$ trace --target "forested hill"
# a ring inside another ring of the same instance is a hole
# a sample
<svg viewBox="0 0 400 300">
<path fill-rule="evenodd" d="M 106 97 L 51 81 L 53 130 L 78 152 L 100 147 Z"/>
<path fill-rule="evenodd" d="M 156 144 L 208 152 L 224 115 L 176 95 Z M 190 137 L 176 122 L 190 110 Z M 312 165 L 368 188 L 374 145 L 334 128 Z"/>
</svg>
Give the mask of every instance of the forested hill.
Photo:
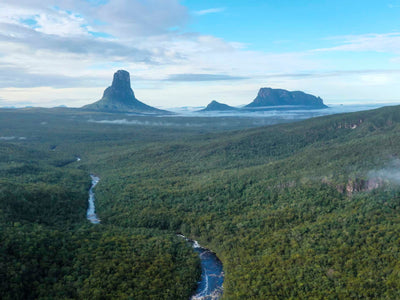
<svg viewBox="0 0 400 300">
<path fill-rule="evenodd" d="M 181 125 L 175 126 L 161 118 L 130 120 L 130 125 L 91 122 L 111 116 L 40 113 L 20 112 L 1 112 L 0 124 L 7 136 L 16 138 L 0 140 L 2 158 L 2 199 L 10 199 L 8 195 L 14 190 L 13 199 L 21 199 L 19 206 L 30 205 L 32 201 L 17 189 L 37 188 L 45 195 L 54 187 L 72 183 L 68 193 L 59 192 L 57 197 L 67 202 L 85 203 L 84 191 L 88 189 L 89 173 L 96 173 L 102 179 L 96 188 L 97 212 L 103 223 L 99 227 L 87 226 L 76 204 L 65 221 L 56 218 L 49 223 L 38 217 L 25 216 L 9 203 L 2 207 L 2 238 L 9 246 L 1 249 L 0 261 L 11 271 L 2 276 L 1 293 L 11 299 L 23 289 L 25 296 L 43 297 L 48 290 L 57 298 L 63 293 L 72 298 L 101 295 L 107 291 L 112 296 L 120 295 L 137 299 L 187 299 L 195 285 L 197 262 L 184 242 L 173 238 L 178 232 L 195 239 L 214 251 L 223 262 L 225 272 L 224 299 L 334 299 L 361 298 L 400 299 L 400 256 L 399 251 L 400 221 L 399 156 L 400 150 L 400 107 L 388 107 L 377 110 L 317 118 L 299 122 L 223 133 L 207 129 L 218 125 L 219 119 L 209 119 L 208 128 L 193 125 L 201 120 L 182 120 Z M 35 263 L 41 255 L 35 247 L 46 235 L 46 243 L 55 243 L 57 250 L 43 262 Z M 124 285 L 119 284 L 124 273 L 129 278 Z M 82 251 L 72 250 L 76 244 L 83 245 Z M 72 162 L 78 154 L 83 159 L 79 162 Z M 180 285 L 170 284 L 172 276 Z M 21 117 L 28 126 L 19 126 Z M 82 272 L 90 264 L 91 272 Z M 60 225 L 70 229 L 61 232 Z M 112 257 L 125 257 L 117 262 Z M 25 290 L 26 282 L 34 282 Z M 134 260 L 126 253 L 134 253 Z M 145 283 L 151 278 L 152 284 Z"/>
</svg>

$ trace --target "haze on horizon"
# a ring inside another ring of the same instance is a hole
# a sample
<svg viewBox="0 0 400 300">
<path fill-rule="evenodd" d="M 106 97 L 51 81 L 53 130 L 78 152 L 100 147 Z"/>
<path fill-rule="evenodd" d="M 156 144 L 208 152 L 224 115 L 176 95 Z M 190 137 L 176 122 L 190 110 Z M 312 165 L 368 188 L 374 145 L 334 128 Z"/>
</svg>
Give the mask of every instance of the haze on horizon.
<svg viewBox="0 0 400 300">
<path fill-rule="evenodd" d="M 303 91 L 322 97 L 325 103 L 400 103 L 400 41 L 400 0 L 357 0 L 349 2 L 342 0 L 277 1 L 177 0 L 26 0 L 17 1 L 2 0 L 0 6 L 0 106 L 38 106 L 51 107 L 61 105 L 79 107 L 100 99 L 104 88 L 110 85 L 113 73 L 120 68 L 130 72 L 133 86 L 137 98 L 149 105 L 158 107 L 203 106 L 214 99 L 234 106 L 252 102 L 261 86 Z"/>
</svg>

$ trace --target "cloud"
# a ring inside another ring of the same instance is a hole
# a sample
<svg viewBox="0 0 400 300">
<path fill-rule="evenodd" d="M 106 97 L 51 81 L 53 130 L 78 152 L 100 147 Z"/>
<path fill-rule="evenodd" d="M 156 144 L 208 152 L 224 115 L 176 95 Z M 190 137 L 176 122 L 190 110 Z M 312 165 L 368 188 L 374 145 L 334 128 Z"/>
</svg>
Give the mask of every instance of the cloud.
<svg viewBox="0 0 400 300">
<path fill-rule="evenodd" d="M 396 32 L 392 33 L 375 34 L 353 35 L 330 38 L 332 40 L 337 40 L 340 45 L 332 47 L 316 49 L 315 52 L 341 51 L 360 52 L 372 51 L 373 52 L 382 52 L 389 53 L 400 54 L 400 32 Z"/>
<path fill-rule="evenodd" d="M 10 44 L 17 44 L 28 48 L 20 49 L 21 52 L 32 52 L 36 50 L 48 50 L 58 52 L 56 53 L 63 52 L 70 54 L 79 54 L 99 56 L 108 58 L 119 57 L 129 57 L 131 60 L 151 62 L 151 55 L 149 51 L 139 49 L 119 43 L 119 42 L 102 39 L 97 39 L 91 36 L 78 36 L 74 37 L 68 36 L 63 36 L 43 33 L 38 31 L 21 25 L 2 23 L 0 23 L 0 43 L 2 42 L 10 47 Z M 0 52 L 4 51 L 2 48 Z"/>
<path fill-rule="evenodd" d="M 171 122 L 155 121 L 151 121 L 129 120 L 125 119 L 109 120 L 95 120 L 91 119 L 87 122 L 94 123 L 102 124 L 121 125 L 130 125 L 151 126 L 157 126 L 166 127 L 177 126 L 182 127 L 180 126 L 191 127 L 198 127 L 206 125 L 206 124 L 197 123 L 197 124 L 185 123 L 177 122 L 175 123 Z"/>
<path fill-rule="evenodd" d="M 220 8 L 212 8 L 203 10 L 195 11 L 194 13 L 195 15 L 199 15 L 200 16 L 214 13 L 218 13 L 222 12 L 226 10 L 226 8 L 222 7 Z"/>
<path fill-rule="evenodd" d="M 24 140 L 28 139 L 26 137 L 22 137 L 8 136 L 0 136 L 0 142 L 1 140 L 8 141 L 14 140 L 16 139 L 20 140 Z"/>
<path fill-rule="evenodd" d="M 155 35 L 167 32 L 169 28 L 184 25 L 188 19 L 189 14 L 185 6 L 181 5 L 178 0 L 120 0 L 98 1 L 68 0 L 45 0 L 41 1 L 35 0 L 21 0 L 17 1 L 9 0 L 2 0 L 0 8 L 9 19 L 15 19 L 23 13 L 25 17 L 28 15 L 39 15 L 45 25 L 51 23 L 61 26 L 66 16 L 81 23 L 88 23 L 94 29 L 99 29 L 119 37 L 127 37 L 149 35 Z M 58 30 L 63 30 L 72 24 L 67 22 L 64 27 L 60 26 Z"/>
<path fill-rule="evenodd" d="M 366 69 L 362 70 L 342 70 L 322 72 L 295 73 L 285 73 L 271 74 L 256 76 L 262 78 L 318 78 L 335 77 L 339 77 L 353 75 L 377 76 L 396 74 L 400 74 L 400 69 Z"/>
<path fill-rule="evenodd" d="M 88 103 L 92 103 L 100 99 L 103 91 L 103 89 L 90 87 L 64 88 L 54 88 L 45 86 L 47 87 L 19 88 L 0 88 L 0 94 L 3 98 L 0 103 L 0 106 L 5 107 L 22 107 L 29 106 L 52 107 L 62 105 L 66 105 L 69 107 L 80 107 Z"/>
<path fill-rule="evenodd" d="M 166 45 L 161 45 L 162 41 L 169 41 L 173 35 L 168 28 L 183 25 L 188 15 L 184 6 L 175 0 L 141 0 L 127 1 L 123 0 L 97 1 L 67 0 L 17 1 L 4 0 L 0 5 L 0 54 L 2 61 L 17 69 L 26 68 L 29 73 L 41 73 L 64 72 L 72 66 L 77 67 L 77 74 L 84 69 L 102 62 L 115 63 L 122 62 L 126 65 L 139 64 L 149 65 L 163 63 L 176 59 L 174 55 L 180 56 L 178 53 L 171 53 Z M 147 41 L 154 37 L 156 42 L 149 47 Z M 65 68 L 58 68 L 63 60 Z M 57 68 L 52 69 L 56 64 Z"/>
<path fill-rule="evenodd" d="M 104 86 L 104 82 L 98 77 L 82 76 L 75 77 L 62 75 L 63 74 L 40 74 L 30 73 L 29 70 L 18 68 L 13 68 L 5 67 L 0 64 L 0 88 L 9 88 L 11 87 L 16 88 L 47 87 L 61 88 L 64 87 L 75 87 L 96 86 L 100 87 Z"/>
<path fill-rule="evenodd" d="M 130 120 L 125 119 L 109 120 L 93 120 L 91 119 L 87 121 L 93 123 L 105 124 L 120 125 L 136 125 L 155 126 L 170 126 L 174 125 L 173 123 L 161 122 L 152 122 L 148 121 Z"/>
<path fill-rule="evenodd" d="M 144 36 L 164 34 L 168 32 L 169 28 L 177 27 L 179 28 L 185 25 L 189 17 L 186 7 L 180 4 L 178 0 L 148 0 L 144 1 L 136 0 L 112 0 L 91 10 L 92 15 L 96 18 L 102 21 L 102 23 L 94 27 L 118 37 L 125 38 L 131 38 L 137 36 Z"/>
<path fill-rule="evenodd" d="M 0 0 L 0 94 L 7 105 L 30 105 L 53 106 L 61 104 L 81 106 L 99 99 L 105 87 L 109 85 L 113 74 L 118 68 L 130 71 L 135 91 L 141 99 L 154 106 L 201 105 L 213 98 L 229 100 L 230 104 L 246 104 L 253 98 L 260 86 L 280 87 L 287 89 L 298 89 L 342 99 L 346 97 L 354 99 L 354 94 L 383 99 L 382 90 L 391 90 L 391 99 L 400 94 L 400 88 L 390 83 L 399 77 L 397 70 L 384 70 L 385 65 L 379 66 L 380 60 L 365 66 L 365 70 L 342 71 L 339 66 L 351 68 L 342 57 L 338 58 L 329 52 L 350 51 L 381 51 L 400 55 L 400 33 L 374 34 L 340 37 L 329 40 L 331 47 L 299 52 L 276 53 L 265 51 L 250 51 L 245 44 L 195 32 L 187 32 L 186 23 L 197 14 L 190 11 L 178 0 Z M 225 11 L 219 7 L 197 11 L 198 16 Z M 396 58 L 391 57 L 386 66 L 392 68 Z M 382 88 L 373 90 L 374 85 Z"/>
<path fill-rule="evenodd" d="M 28 19 L 24 20 L 24 24 L 28 25 L 29 27 L 34 28 L 39 32 L 51 35 L 66 36 L 83 36 L 88 35 L 87 27 L 87 22 L 82 16 L 64 11 L 58 10 L 56 13 L 46 14 L 43 13 L 35 15 Z"/>
<path fill-rule="evenodd" d="M 371 171 L 368 173 L 368 177 L 370 181 L 374 181 L 377 183 L 388 182 L 392 184 L 399 185 L 400 185 L 400 170 L 399 172 L 400 164 L 400 160 L 396 159 L 391 162 L 390 163 L 387 167 L 379 170 L 375 170 Z"/>
<path fill-rule="evenodd" d="M 134 70 L 136 78 L 146 78 L 150 80 L 162 80 L 169 76 L 169 81 L 214 81 L 246 79 L 240 74 L 250 73 L 260 67 L 270 70 L 285 70 L 285 66 L 301 64 L 311 66 L 311 61 L 306 62 L 298 55 L 287 54 L 283 56 L 268 55 L 246 51 L 242 44 L 227 41 L 213 36 L 194 33 L 182 33 L 176 30 L 170 31 L 171 27 L 183 27 L 189 17 L 187 9 L 176 0 L 121 0 L 99 1 L 66 0 L 20 1 L 3 0 L 0 6 L 0 55 L 5 65 L 3 69 L 18 78 L 13 87 L 26 87 L 41 86 L 45 80 L 49 80 L 49 86 L 60 87 L 64 78 L 65 87 L 81 86 L 80 79 L 86 76 L 93 79 L 96 73 L 103 81 L 107 67 L 109 75 L 116 70 L 114 65 L 130 70 Z M 92 66 L 108 66 L 101 70 Z M 221 11 L 222 7 L 206 11 Z M 168 74 L 182 74 L 174 77 Z"/>
<path fill-rule="evenodd" d="M 233 80 L 237 80 L 248 79 L 245 77 L 235 76 L 219 74 L 174 74 L 169 76 L 164 80 L 169 81 L 181 81 L 185 82 L 196 81 L 220 81 Z"/>
</svg>

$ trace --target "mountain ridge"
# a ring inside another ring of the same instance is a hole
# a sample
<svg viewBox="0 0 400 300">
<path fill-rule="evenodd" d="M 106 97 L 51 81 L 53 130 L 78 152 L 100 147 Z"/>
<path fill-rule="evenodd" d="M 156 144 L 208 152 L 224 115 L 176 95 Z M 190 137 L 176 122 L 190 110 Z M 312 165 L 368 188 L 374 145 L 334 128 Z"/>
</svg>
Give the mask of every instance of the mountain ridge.
<svg viewBox="0 0 400 300">
<path fill-rule="evenodd" d="M 256 98 L 249 104 L 244 107 L 247 108 L 251 108 L 281 106 L 303 106 L 307 108 L 327 108 L 322 99 L 313 95 L 300 91 L 290 91 L 282 89 L 276 89 L 264 87 L 265 88 L 260 88 Z"/>
</svg>

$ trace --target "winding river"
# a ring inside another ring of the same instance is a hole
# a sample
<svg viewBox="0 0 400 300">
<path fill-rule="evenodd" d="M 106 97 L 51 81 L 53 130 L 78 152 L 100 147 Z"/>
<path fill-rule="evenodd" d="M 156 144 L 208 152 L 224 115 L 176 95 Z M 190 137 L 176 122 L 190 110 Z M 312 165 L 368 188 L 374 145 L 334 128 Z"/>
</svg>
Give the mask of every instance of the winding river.
<svg viewBox="0 0 400 300">
<path fill-rule="evenodd" d="M 94 205 L 95 198 L 95 194 L 93 190 L 100 180 L 100 178 L 91 174 L 92 184 L 89 191 L 89 196 L 88 203 L 89 203 L 86 216 L 87 216 L 87 220 L 94 224 L 98 224 L 100 223 L 100 219 L 97 216 L 95 212 L 95 203 Z"/>
<path fill-rule="evenodd" d="M 198 253 L 201 260 L 201 267 L 202 269 L 201 280 L 198 284 L 197 290 L 190 300 L 216 300 L 221 298 L 223 291 L 223 287 L 224 275 L 222 262 L 218 258 L 213 252 L 199 245 L 199 242 L 191 240 L 180 234 L 178 236 L 186 239 L 193 247 L 194 251 Z M 87 212 L 87 220 L 94 224 L 99 224 L 100 220 L 95 213 L 95 197 L 94 188 L 100 180 L 100 178 L 94 175 L 90 175 L 92 180 L 92 184 L 89 191 L 88 207 Z"/>
</svg>

